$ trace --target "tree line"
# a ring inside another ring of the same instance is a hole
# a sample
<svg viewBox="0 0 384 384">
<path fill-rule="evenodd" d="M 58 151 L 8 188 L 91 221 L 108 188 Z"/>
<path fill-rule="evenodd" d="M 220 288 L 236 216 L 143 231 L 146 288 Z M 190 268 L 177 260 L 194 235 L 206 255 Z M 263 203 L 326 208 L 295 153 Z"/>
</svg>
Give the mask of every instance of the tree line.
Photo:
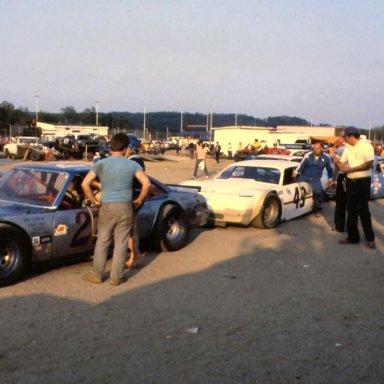
<svg viewBox="0 0 384 384">
<path fill-rule="evenodd" d="M 176 135 L 190 125 L 211 126 L 210 116 L 206 114 L 184 112 L 181 118 L 181 112 L 171 111 L 164 111 L 162 112 L 149 112 L 145 114 L 145 126 L 154 138 L 164 138 L 167 132 L 170 135 Z M 307 120 L 299 117 L 293 117 L 284 115 L 264 118 L 260 118 L 244 114 L 212 113 L 212 127 L 232 126 L 236 124 L 239 126 L 256 126 L 275 127 L 279 125 L 304 126 L 311 125 Z M 99 112 L 97 117 L 99 125 L 108 126 L 110 130 L 114 131 L 119 130 L 129 132 L 142 132 L 144 123 L 144 112 L 112 111 L 114 112 L 102 113 Z M 43 122 L 57 124 L 70 124 L 95 125 L 96 121 L 96 111 L 94 107 L 86 108 L 81 112 L 77 112 L 73 106 L 66 106 L 61 109 L 60 113 L 54 113 L 42 111 L 38 111 L 38 121 Z M 7 130 L 10 126 L 21 125 L 34 125 L 35 112 L 31 112 L 26 108 L 21 107 L 17 108 L 11 103 L 7 101 L 3 101 L 0 105 L 0 134 L 6 135 Z M 371 129 L 371 138 L 375 137 L 378 140 L 383 140 L 384 136 L 384 125 Z M 330 126 L 326 122 L 319 125 L 322 126 Z"/>
</svg>

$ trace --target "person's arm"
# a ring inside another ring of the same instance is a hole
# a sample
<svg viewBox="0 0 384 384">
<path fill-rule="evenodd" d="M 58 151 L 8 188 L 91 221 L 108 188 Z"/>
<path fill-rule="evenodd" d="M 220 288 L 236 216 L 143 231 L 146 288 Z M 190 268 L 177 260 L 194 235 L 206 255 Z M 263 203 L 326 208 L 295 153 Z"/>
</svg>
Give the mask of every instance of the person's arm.
<svg viewBox="0 0 384 384">
<path fill-rule="evenodd" d="M 101 202 L 95 199 L 95 197 L 92 191 L 91 185 L 97 177 L 97 176 L 91 169 L 85 177 L 81 185 L 84 192 L 86 198 L 93 204 L 99 206 L 101 205 Z"/>
<path fill-rule="evenodd" d="M 134 209 L 136 209 L 140 207 L 143 203 L 145 199 L 149 192 L 151 185 L 149 178 L 147 176 L 144 171 L 140 170 L 135 173 L 135 176 L 137 180 L 141 183 L 142 187 L 139 196 L 134 200 L 132 202 Z"/>
<path fill-rule="evenodd" d="M 334 172 L 333 168 L 331 164 L 331 159 L 327 156 L 326 168 L 328 173 L 328 177 L 330 181 L 331 180 L 333 175 L 333 170 Z"/>
<path fill-rule="evenodd" d="M 373 164 L 374 161 L 372 160 L 368 161 L 366 161 L 366 162 L 358 166 L 354 167 L 350 167 L 343 165 L 340 168 L 341 171 L 345 173 L 350 173 L 362 171 L 372 168 Z"/>
<path fill-rule="evenodd" d="M 300 164 L 298 166 L 293 172 L 292 174 L 293 178 L 295 178 L 303 172 L 301 171 L 305 168 L 307 160 L 307 157 L 304 157 Z"/>
</svg>

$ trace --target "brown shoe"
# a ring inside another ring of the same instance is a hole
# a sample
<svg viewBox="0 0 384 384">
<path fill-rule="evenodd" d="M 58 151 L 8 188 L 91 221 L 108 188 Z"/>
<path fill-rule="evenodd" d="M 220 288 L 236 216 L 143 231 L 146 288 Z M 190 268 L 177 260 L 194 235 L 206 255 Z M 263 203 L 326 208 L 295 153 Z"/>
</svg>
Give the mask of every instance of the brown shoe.
<svg viewBox="0 0 384 384">
<path fill-rule="evenodd" d="M 359 242 L 349 240 L 348 238 L 344 239 L 343 239 L 339 241 L 339 244 L 358 244 Z"/>
<path fill-rule="evenodd" d="M 87 273 L 82 276 L 82 279 L 88 282 L 97 283 L 101 283 L 103 282 L 102 279 L 95 274 L 91 272 L 89 273 Z"/>
<path fill-rule="evenodd" d="M 371 249 L 375 249 L 376 247 L 376 245 L 374 241 L 370 241 L 372 242 L 367 242 L 367 247 Z"/>
</svg>

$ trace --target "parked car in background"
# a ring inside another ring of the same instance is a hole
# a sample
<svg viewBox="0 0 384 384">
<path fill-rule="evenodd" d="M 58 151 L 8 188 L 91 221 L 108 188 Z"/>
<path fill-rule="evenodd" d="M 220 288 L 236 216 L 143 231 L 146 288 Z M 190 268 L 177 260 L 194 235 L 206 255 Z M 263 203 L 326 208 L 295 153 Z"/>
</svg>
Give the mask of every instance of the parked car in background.
<svg viewBox="0 0 384 384">
<path fill-rule="evenodd" d="M 34 147 L 40 145 L 41 142 L 39 137 L 27 136 L 16 136 L 18 137 L 13 137 L 9 139 L 8 143 L 4 145 L 4 150 L 6 158 L 13 158 L 11 159 L 20 158 L 25 158 L 26 154 L 29 149 Z"/>
</svg>

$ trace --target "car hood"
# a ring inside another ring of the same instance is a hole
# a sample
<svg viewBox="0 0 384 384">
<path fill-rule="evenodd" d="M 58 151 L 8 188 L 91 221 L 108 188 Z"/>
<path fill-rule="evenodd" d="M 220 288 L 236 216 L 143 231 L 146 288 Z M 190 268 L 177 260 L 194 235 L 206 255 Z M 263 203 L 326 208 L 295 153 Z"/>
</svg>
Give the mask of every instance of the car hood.
<svg viewBox="0 0 384 384">
<path fill-rule="evenodd" d="M 264 192 L 278 187 L 278 185 L 271 184 L 267 183 L 258 182 L 252 179 L 229 178 L 231 179 L 216 179 L 200 181 L 195 180 L 191 180 L 181 183 L 182 185 L 193 186 L 197 186 L 201 188 L 201 193 L 215 193 L 232 195 L 234 194 L 238 195 L 247 194 L 256 194 L 260 192 Z"/>
</svg>

